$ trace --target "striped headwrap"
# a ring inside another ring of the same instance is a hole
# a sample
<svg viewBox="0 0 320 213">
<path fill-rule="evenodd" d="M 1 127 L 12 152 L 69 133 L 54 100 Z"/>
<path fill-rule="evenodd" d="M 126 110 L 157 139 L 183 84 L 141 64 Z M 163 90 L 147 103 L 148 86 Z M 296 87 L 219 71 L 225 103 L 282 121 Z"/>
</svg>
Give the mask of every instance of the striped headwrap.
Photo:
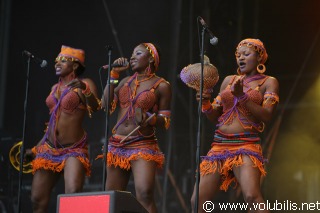
<svg viewBox="0 0 320 213">
<path fill-rule="evenodd" d="M 157 50 L 155 46 L 151 43 L 143 43 L 143 44 L 150 53 L 154 59 L 155 72 L 156 70 L 157 72 L 159 65 L 160 61 L 159 60 L 159 55 Z"/>
<path fill-rule="evenodd" d="M 260 56 L 262 59 L 260 63 L 263 64 L 265 63 L 268 57 L 268 55 L 264 46 L 263 42 L 258 39 L 248 38 L 243 40 L 238 44 L 238 45 L 236 49 L 237 51 L 240 47 L 244 46 L 248 46 L 246 47 L 252 48 L 257 52 L 258 52 Z M 236 50 L 236 54 L 237 56 L 237 52 Z"/>
<path fill-rule="evenodd" d="M 63 59 L 70 59 L 72 61 L 77 61 L 84 67 L 85 67 L 84 63 L 85 59 L 85 51 L 81 49 L 79 49 L 73 48 L 62 44 L 61 51 L 56 59 L 56 61 L 59 61 Z"/>
</svg>

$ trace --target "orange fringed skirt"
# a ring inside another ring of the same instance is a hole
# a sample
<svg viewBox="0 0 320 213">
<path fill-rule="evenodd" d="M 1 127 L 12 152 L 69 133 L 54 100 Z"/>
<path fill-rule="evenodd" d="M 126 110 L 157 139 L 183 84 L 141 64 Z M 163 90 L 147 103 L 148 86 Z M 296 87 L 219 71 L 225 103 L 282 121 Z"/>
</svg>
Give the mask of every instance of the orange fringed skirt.
<svg viewBox="0 0 320 213">
<path fill-rule="evenodd" d="M 117 167 L 118 165 L 121 169 L 130 170 L 131 168 L 130 162 L 139 159 L 143 159 L 147 161 L 154 161 L 157 168 L 162 168 L 164 161 L 164 155 L 161 151 L 157 143 L 157 140 L 154 135 L 148 137 L 139 135 L 140 136 L 134 136 L 127 139 L 122 143 L 119 142 L 124 138 L 124 136 L 118 135 L 114 135 L 110 137 L 109 141 L 107 157 L 106 161 L 108 167 L 113 166 Z M 103 155 L 98 155 L 97 159 L 103 158 Z"/>
<path fill-rule="evenodd" d="M 263 157 L 261 145 L 259 144 L 260 140 L 257 133 L 230 134 L 225 134 L 216 129 L 214 140 L 215 141 L 211 144 L 211 148 L 206 156 L 201 157 L 202 161 L 200 165 L 200 175 L 202 176 L 213 173 L 218 172 L 222 175 L 222 183 L 220 187 L 221 190 L 227 191 L 229 185 L 233 182 L 237 183 L 236 179 L 233 174 L 232 169 L 235 166 L 241 166 L 243 162 L 242 156 L 245 155 L 249 156 L 253 163 L 260 171 L 262 176 L 266 176 L 266 172 L 264 168 L 264 164 L 266 160 Z"/>
<path fill-rule="evenodd" d="M 38 146 L 33 147 L 32 150 L 33 154 L 36 156 L 32 163 L 33 174 L 40 169 L 50 170 L 56 172 L 60 172 L 64 169 L 66 160 L 70 157 L 74 157 L 78 159 L 83 165 L 85 169 L 87 176 L 90 176 L 90 163 L 88 155 L 88 149 L 86 141 L 86 134 L 80 141 L 73 145 L 68 147 L 60 148 L 56 148 L 47 141 Z"/>
</svg>

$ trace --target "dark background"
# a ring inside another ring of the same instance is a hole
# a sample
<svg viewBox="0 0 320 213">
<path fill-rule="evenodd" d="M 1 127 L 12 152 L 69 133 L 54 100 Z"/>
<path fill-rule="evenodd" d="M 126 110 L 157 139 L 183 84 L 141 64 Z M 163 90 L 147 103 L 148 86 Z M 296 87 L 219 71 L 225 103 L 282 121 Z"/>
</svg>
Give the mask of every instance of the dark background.
<svg viewBox="0 0 320 213">
<path fill-rule="evenodd" d="M 57 82 L 54 69 L 54 60 L 63 45 L 84 49 L 86 53 L 86 70 L 83 76 L 91 78 L 96 82 L 100 92 L 106 80 L 106 73 L 102 72 L 102 83 L 99 77 L 99 68 L 108 62 L 107 44 L 113 47 L 111 62 L 119 56 L 130 57 L 133 47 L 142 42 L 153 42 L 161 46 L 161 62 L 158 74 L 170 81 L 174 92 L 174 98 L 172 104 L 172 124 L 169 131 L 157 130 L 161 149 L 166 153 L 167 161 L 164 170 L 158 170 L 156 197 L 159 212 L 190 212 L 190 196 L 193 191 L 198 122 L 197 104 L 195 100 L 195 92 L 182 83 L 178 75 L 183 67 L 193 63 L 198 63 L 200 54 L 197 16 L 203 17 L 209 27 L 219 39 L 218 45 L 212 47 L 207 36 L 203 48 L 213 64 L 218 68 L 220 79 L 214 90 L 215 96 L 224 77 L 236 73 L 237 68 L 234 55 L 236 45 L 244 38 L 259 38 L 264 42 L 269 56 L 266 74 L 276 77 L 280 83 L 280 103 L 277 114 L 262 136 L 264 139 L 265 155 L 269 157 L 267 168 L 268 174 L 262 184 L 265 199 L 271 202 L 283 202 L 287 200 L 298 203 L 307 202 L 316 202 L 320 198 L 319 137 L 318 127 L 320 120 L 319 115 L 319 58 L 320 1 L 316 0 L 293 1 L 265 0 L 178 0 L 174 1 L 120 0 L 115 1 L 91 0 L 1 0 L 1 49 L 0 122 L 1 142 L 0 146 L 1 160 L 0 211 L 14 212 L 17 202 L 17 192 L 18 172 L 9 165 L 8 154 L 11 147 L 22 138 L 27 73 L 26 58 L 21 55 L 23 50 L 28 50 L 36 56 L 48 60 L 48 66 L 42 70 L 37 63 L 31 63 L 30 69 L 25 142 L 26 149 L 34 146 L 43 135 L 44 123 L 48 121 L 49 115 L 44 102 L 53 84 Z M 86 119 L 84 124 L 89 136 L 92 165 L 92 176 L 86 180 L 85 191 L 101 191 L 102 163 L 93 159 L 100 152 L 105 136 L 105 115 L 102 111 L 94 114 L 92 119 Z M 214 129 L 204 118 L 202 124 L 200 153 L 204 156 L 209 148 Z M 23 212 L 31 212 L 30 195 L 31 174 L 24 174 L 23 179 Z M 217 201 L 242 201 L 241 194 L 231 190 L 226 193 L 219 194 Z M 63 191 L 63 183 L 59 183 L 52 194 L 50 212 L 55 212 L 56 196 Z M 115 116 L 110 117 L 110 126 L 115 124 Z M 132 181 L 127 190 L 134 192 Z"/>
</svg>

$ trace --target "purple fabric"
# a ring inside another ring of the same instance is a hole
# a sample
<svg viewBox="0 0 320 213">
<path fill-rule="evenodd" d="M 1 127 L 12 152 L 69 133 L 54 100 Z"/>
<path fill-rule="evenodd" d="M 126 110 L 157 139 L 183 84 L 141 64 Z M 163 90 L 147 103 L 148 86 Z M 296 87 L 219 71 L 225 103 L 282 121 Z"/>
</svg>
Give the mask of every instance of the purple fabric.
<svg viewBox="0 0 320 213">
<path fill-rule="evenodd" d="M 108 151 L 113 154 L 118 156 L 122 156 L 126 158 L 127 158 L 135 154 L 138 154 L 139 152 L 146 153 L 152 155 L 156 155 L 163 154 L 158 151 L 157 151 L 145 148 L 136 148 L 132 149 L 120 148 L 115 148 L 111 146 L 110 145 Z"/>
<path fill-rule="evenodd" d="M 62 154 L 55 156 L 57 155 L 52 155 L 52 153 L 41 153 L 37 154 L 36 159 L 41 158 L 45 158 L 43 159 L 49 160 L 56 163 L 60 163 L 64 160 L 70 157 L 78 157 L 87 158 L 87 155 L 83 153 L 74 152 L 72 153 Z"/>
<path fill-rule="evenodd" d="M 87 154 L 83 153 L 82 151 L 86 145 L 87 143 L 87 135 L 85 134 L 83 138 L 79 141 L 71 146 L 67 147 L 64 147 L 62 146 L 58 148 L 52 148 L 44 151 L 44 152 L 37 153 L 36 158 L 36 159 L 41 158 L 42 158 L 53 161 L 54 162 L 60 162 L 60 163 L 64 160 L 70 157 L 78 157 L 87 158 Z M 41 146 L 46 146 L 50 147 L 50 145 L 51 143 L 47 141 L 44 142 L 48 143 Z M 56 151 L 56 153 L 53 152 Z M 59 151 L 56 150 L 58 149 Z"/>
<path fill-rule="evenodd" d="M 69 88 L 66 88 L 63 92 L 58 100 L 54 95 L 58 87 L 57 85 L 54 90 L 51 94 L 56 103 L 56 104 L 53 111 L 52 111 L 48 125 L 48 128 L 42 140 L 42 144 L 44 144 L 47 138 L 50 131 L 54 131 L 56 123 L 56 118 L 57 112 L 60 106 L 61 101 L 63 98 L 70 90 Z M 54 145 L 56 146 L 56 141 L 54 141 Z"/>
<path fill-rule="evenodd" d="M 225 152 L 217 154 L 214 154 L 210 156 L 201 156 L 202 161 L 203 160 L 212 162 L 217 161 L 224 161 L 230 158 L 232 158 L 239 155 L 249 155 L 253 156 L 259 160 L 261 162 L 267 162 L 267 159 L 265 159 L 258 153 L 248 150 L 241 148 L 235 152 L 231 152 L 228 150 L 225 151 Z M 211 153 L 207 154 L 210 155 L 210 154 Z"/>
</svg>

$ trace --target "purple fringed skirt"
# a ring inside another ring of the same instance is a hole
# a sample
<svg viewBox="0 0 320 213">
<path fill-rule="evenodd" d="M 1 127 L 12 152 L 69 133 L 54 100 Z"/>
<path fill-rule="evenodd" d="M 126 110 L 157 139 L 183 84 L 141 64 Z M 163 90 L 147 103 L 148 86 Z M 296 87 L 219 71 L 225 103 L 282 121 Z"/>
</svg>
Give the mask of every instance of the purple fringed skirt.
<svg viewBox="0 0 320 213">
<path fill-rule="evenodd" d="M 262 153 L 262 149 L 260 143 L 260 139 L 257 133 L 226 134 L 225 134 L 218 130 L 216 130 L 214 138 L 214 142 L 211 144 L 211 148 L 206 156 L 201 157 L 202 161 L 200 165 L 200 172 L 201 176 L 209 174 L 218 172 L 222 177 L 222 183 L 220 189 L 226 191 L 232 182 L 238 183 L 237 182 L 232 172 L 233 166 L 241 166 L 243 162 L 242 156 L 245 155 L 249 157 L 253 163 L 253 166 L 258 168 L 263 176 L 265 176 L 266 172 L 264 168 L 264 164 L 266 161 L 263 157 Z"/>
<path fill-rule="evenodd" d="M 32 150 L 33 154 L 36 156 L 32 163 L 33 174 L 40 169 L 50 170 L 56 172 L 60 172 L 64 169 L 66 161 L 69 157 L 74 157 L 78 159 L 83 165 L 85 169 L 87 176 L 90 176 L 90 163 L 88 155 L 87 138 L 85 133 L 83 138 L 78 142 L 67 147 L 54 147 L 54 145 L 48 141 L 46 141 L 40 145 L 33 147 Z"/>
<path fill-rule="evenodd" d="M 164 161 L 164 155 L 161 151 L 157 143 L 157 138 L 153 135 L 149 136 L 134 136 L 127 138 L 124 142 L 120 143 L 120 142 L 125 136 L 118 135 L 114 135 L 110 137 L 109 141 L 107 159 L 106 159 L 108 167 L 113 166 L 117 167 L 118 165 L 121 169 L 130 170 L 131 168 L 130 161 L 139 159 L 143 159 L 147 161 L 154 161 L 157 168 L 162 168 Z M 103 158 L 103 155 L 100 155 L 96 158 Z"/>
</svg>

